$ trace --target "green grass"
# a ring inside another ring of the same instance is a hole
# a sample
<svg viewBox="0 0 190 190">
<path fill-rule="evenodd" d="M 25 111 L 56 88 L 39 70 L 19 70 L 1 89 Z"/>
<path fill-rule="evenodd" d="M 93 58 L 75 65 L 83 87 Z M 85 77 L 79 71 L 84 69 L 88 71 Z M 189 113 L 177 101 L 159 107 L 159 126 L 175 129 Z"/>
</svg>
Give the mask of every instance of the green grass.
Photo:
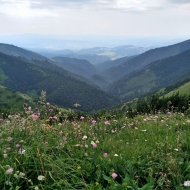
<svg viewBox="0 0 190 190">
<path fill-rule="evenodd" d="M 178 93 L 178 91 L 180 95 L 185 95 L 183 94 L 190 95 L 190 82 L 188 82 L 186 83 L 178 88 L 177 88 L 174 90 L 173 90 L 167 94 L 163 96 L 169 97 L 173 95 L 174 94 Z"/>
<path fill-rule="evenodd" d="M 0 123 L 0 157 L 1 161 L 0 166 L 0 189 L 60 189 L 88 189 L 93 190 L 114 189 L 118 190 L 145 189 L 184 189 L 183 182 L 189 180 L 190 174 L 190 142 L 189 138 L 190 132 L 190 128 L 189 117 L 179 113 L 173 113 L 170 115 L 139 115 L 134 118 L 128 118 L 127 113 L 107 112 L 102 112 L 93 116 L 83 115 L 82 113 L 68 112 L 59 113 L 59 110 L 54 109 L 53 112 L 48 109 L 52 106 L 37 111 L 34 109 L 14 115 L 10 115 Z M 6 170 L 13 167 L 13 171 L 6 175 Z M 34 112 L 38 115 L 37 120 L 33 119 Z M 112 178 L 113 173 L 117 174 L 116 179 Z M 80 119 L 82 114 L 85 119 Z M 94 142 L 98 147 L 93 147 Z M 96 123 L 91 122 L 96 119 Z M 106 125 L 105 121 L 110 121 Z M 102 156 L 107 153 L 107 157 Z M 22 149 L 24 152 L 20 154 Z"/>
<path fill-rule="evenodd" d="M 30 97 L 26 95 L 19 92 L 14 91 L 4 87 L 5 86 L 0 86 L 0 107 L 1 109 L 14 110 L 20 110 L 20 111 L 22 110 L 22 106 L 24 102 L 29 104 L 29 105 L 34 107 L 35 105 L 34 100 Z"/>
<path fill-rule="evenodd" d="M 0 69 L 0 84 L 3 84 L 6 79 L 8 79 L 8 78 L 4 73 L 2 69 Z"/>
</svg>

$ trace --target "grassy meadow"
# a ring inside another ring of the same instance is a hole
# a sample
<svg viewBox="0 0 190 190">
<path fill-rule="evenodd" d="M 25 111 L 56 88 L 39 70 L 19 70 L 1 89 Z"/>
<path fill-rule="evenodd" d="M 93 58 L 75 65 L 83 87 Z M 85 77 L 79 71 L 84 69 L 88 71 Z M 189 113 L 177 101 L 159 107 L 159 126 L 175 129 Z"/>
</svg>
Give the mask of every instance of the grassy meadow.
<svg viewBox="0 0 190 190">
<path fill-rule="evenodd" d="M 116 111 L 102 111 L 93 115 L 88 115 L 80 112 L 68 111 L 61 111 L 53 107 L 49 103 L 45 103 L 44 107 L 36 108 L 23 103 L 23 111 L 10 114 L 1 113 L 0 124 L 0 189 L 5 190 L 31 189 L 38 190 L 65 190 L 76 189 L 102 190 L 106 189 L 111 190 L 128 190 L 175 189 L 180 190 L 189 188 L 184 186 L 184 181 L 190 180 L 190 116 L 187 109 L 186 113 L 168 111 L 167 114 L 158 113 L 154 114 L 140 114 L 133 116 L 128 112 Z"/>
</svg>

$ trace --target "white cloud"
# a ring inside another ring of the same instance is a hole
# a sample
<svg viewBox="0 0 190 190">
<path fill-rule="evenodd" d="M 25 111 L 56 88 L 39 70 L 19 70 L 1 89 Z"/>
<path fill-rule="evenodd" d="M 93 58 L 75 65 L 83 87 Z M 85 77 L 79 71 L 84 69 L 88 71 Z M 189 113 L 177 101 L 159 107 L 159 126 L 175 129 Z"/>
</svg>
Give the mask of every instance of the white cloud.
<svg viewBox="0 0 190 190">
<path fill-rule="evenodd" d="M 0 33 L 31 33 L 44 34 L 75 35 L 75 34 L 82 35 L 122 35 L 135 36 L 182 35 L 187 35 L 190 28 L 190 24 L 188 20 L 190 16 L 188 1 L 182 0 L 176 1 L 178 0 L 0 0 L 0 10 L 1 18 L 0 22 L 1 26 Z"/>
</svg>

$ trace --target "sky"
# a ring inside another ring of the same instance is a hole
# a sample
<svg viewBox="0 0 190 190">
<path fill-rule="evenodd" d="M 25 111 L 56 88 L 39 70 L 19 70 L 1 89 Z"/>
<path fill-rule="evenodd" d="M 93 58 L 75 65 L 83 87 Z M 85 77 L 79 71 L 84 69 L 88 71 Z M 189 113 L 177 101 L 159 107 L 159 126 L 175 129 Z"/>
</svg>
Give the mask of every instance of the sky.
<svg viewBox="0 0 190 190">
<path fill-rule="evenodd" d="M 189 23 L 190 15 L 190 0 L 0 0 L 0 36 L 6 35 L 31 34 L 51 37 L 55 39 L 55 35 L 58 38 L 65 36 L 72 40 L 72 36 L 87 36 L 91 39 L 91 36 L 98 37 L 96 36 L 115 37 L 123 37 L 137 39 L 139 38 L 150 39 L 154 38 L 159 40 L 161 38 L 166 40 L 185 39 L 190 39 L 190 21 Z"/>
</svg>

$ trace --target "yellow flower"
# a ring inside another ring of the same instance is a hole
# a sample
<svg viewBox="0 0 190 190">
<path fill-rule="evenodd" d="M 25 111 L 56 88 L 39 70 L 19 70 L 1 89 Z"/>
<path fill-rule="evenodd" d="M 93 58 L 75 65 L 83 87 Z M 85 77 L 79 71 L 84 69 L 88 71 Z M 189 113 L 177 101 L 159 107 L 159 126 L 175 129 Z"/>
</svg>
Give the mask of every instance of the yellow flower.
<svg viewBox="0 0 190 190">
<path fill-rule="evenodd" d="M 81 166 L 77 166 L 77 169 L 80 170 L 81 168 Z"/>
</svg>

